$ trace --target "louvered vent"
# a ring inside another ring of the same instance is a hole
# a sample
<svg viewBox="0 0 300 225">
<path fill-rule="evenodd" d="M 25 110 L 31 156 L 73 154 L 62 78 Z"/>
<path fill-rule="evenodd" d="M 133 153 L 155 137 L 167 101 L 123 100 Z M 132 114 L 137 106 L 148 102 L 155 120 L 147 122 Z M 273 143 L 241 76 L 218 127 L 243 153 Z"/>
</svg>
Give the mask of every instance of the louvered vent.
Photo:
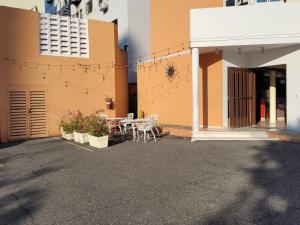
<svg viewBox="0 0 300 225">
<path fill-rule="evenodd" d="M 32 138 L 43 137 L 47 136 L 47 117 L 46 96 L 46 92 L 44 91 L 30 91 L 30 113 L 29 111 L 30 119 L 30 137 Z"/>
<path fill-rule="evenodd" d="M 54 15 L 44 14 L 40 14 L 40 50 L 41 54 L 61 56 L 88 57 L 88 31 L 87 20 Z"/>
<path fill-rule="evenodd" d="M 24 139 L 28 138 L 28 134 L 27 109 L 27 102 L 26 91 L 9 91 L 9 139 L 12 140 L 20 139 Z"/>
</svg>

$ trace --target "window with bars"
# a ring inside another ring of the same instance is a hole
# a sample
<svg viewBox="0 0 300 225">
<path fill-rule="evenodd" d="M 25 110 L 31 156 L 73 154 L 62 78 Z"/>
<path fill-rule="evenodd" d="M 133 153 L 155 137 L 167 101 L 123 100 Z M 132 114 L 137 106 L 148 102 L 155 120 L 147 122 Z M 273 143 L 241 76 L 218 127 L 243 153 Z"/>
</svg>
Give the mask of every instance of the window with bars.
<svg viewBox="0 0 300 225">
<path fill-rule="evenodd" d="M 79 57 L 83 57 L 87 58 L 89 56 L 88 45 L 88 25 L 87 20 L 75 18 L 66 17 L 57 15 L 41 14 L 40 17 L 40 50 L 41 54 L 45 55 L 68 56 Z"/>
</svg>

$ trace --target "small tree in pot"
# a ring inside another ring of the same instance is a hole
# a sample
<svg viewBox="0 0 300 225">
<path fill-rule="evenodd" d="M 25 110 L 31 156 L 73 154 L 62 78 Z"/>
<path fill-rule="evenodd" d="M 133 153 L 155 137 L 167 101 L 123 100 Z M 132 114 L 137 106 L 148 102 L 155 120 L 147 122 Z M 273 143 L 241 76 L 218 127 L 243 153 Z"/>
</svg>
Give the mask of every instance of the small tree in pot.
<svg viewBox="0 0 300 225">
<path fill-rule="evenodd" d="M 92 146 L 98 148 L 103 148 L 108 147 L 109 129 L 105 120 L 98 116 L 94 114 L 93 114 L 89 117 L 89 121 L 88 136 L 90 146 Z"/>
<path fill-rule="evenodd" d="M 74 139 L 75 141 L 83 144 L 89 142 L 88 137 L 88 133 L 89 121 L 89 117 L 82 116 L 84 115 L 78 110 L 76 114 L 75 112 L 73 119 L 74 127 Z"/>
<path fill-rule="evenodd" d="M 74 138 L 74 121 L 72 117 L 72 113 L 70 112 L 67 113 L 67 114 L 63 116 L 61 120 L 59 126 L 60 131 L 61 129 L 62 136 L 64 139 L 69 140 L 73 140 Z"/>
</svg>

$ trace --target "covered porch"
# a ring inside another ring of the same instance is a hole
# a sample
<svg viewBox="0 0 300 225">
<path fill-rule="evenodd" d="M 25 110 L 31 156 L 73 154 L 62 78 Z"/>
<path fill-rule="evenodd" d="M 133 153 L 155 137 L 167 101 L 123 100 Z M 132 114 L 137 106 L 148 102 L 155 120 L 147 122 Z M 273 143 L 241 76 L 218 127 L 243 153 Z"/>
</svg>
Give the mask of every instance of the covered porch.
<svg viewBox="0 0 300 225">
<path fill-rule="evenodd" d="M 193 116 L 193 130 L 192 141 L 201 140 L 203 129 L 200 125 L 200 119 L 199 89 L 199 62 L 201 62 L 201 54 L 209 52 L 222 53 L 223 57 L 223 125 L 222 129 L 233 128 L 261 127 L 265 129 L 269 128 L 286 127 L 290 130 L 300 131 L 300 114 L 296 108 L 300 103 L 299 97 L 300 93 L 299 83 L 300 79 L 299 75 L 300 67 L 297 62 L 300 56 L 300 29 L 297 24 L 300 19 L 300 4 L 293 3 L 289 4 L 278 3 L 241 7 L 225 7 L 206 9 L 197 9 L 191 10 L 191 37 L 190 46 L 192 50 Z M 246 71 L 237 88 L 235 77 L 242 77 L 229 70 L 234 68 Z M 240 98 L 245 98 L 244 103 L 240 103 L 241 108 L 237 109 L 232 101 L 236 102 Z M 232 123 L 240 113 L 243 117 L 237 125 Z M 250 98 L 253 105 L 250 113 Z M 249 71 L 256 76 L 252 79 Z M 250 77 L 253 81 L 249 85 Z M 264 101 L 264 115 L 262 115 Z M 204 23 L 200 21 L 210 21 Z M 239 95 L 235 94 L 240 91 Z"/>
</svg>

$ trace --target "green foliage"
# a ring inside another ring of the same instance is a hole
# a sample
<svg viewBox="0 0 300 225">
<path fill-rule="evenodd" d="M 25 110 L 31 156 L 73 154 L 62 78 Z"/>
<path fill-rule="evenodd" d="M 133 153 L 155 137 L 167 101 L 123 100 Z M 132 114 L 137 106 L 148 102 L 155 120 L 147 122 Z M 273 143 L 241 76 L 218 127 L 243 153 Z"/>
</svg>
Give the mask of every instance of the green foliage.
<svg viewBox="0 0 300 225">
<path fill-rule="evenodd" d="M 82 116 L 84 115 L 78 110 L 77 112 L 73 114 L 72 121 L 74 127 L 74 131 L 78 132 L 79 133 L 86 133 L 88 132 L 89 124 L 89 117 Z"/>
<path fill-rule="evenodd" d="M 70 112 L 67 113 L 67 114 L 63 116 L 60 122 L 59 127 L 61 129 L 67 134 L 72 134 L 74 132 L 75 128 L 75 126 L 73 118 L 73 114 Z"/>
<path fill-rule="evenodd" d="M 62 117 L 61 122 L 60 120 L 59 128 L 63 130 L 65 133 L 70 134 L 74 132 L 75 131 L 81 133 L 87 133 L 88 127 L 88 117 L 84 117 L 82 113 L 79 110 L 75 112 L 68 111 L 68 113 Z"/>
<path fill-rule="evenodd" d="M 109 134 L 109 129 L 106 121 L 95 114 L 93 114 L 89 116 L 88 121 L 88 133 L 93 136 L 100 137 L 105 136 Z"/>
<path fill-rule="evenodd" d="M 98 137 L 105 136 L 109 134 L 109 128 L 108 128 L 106 120 L 100 117 L 95 114 L 93 114 L 89 116 L 83 116 L 83 115 L 79 110 L 75 112 L 69 112 L 65 115 L 63 116 L 59 125 L 59 128 L 63 129 L 64 133 L 70 134 L 74 132 L 75 131 L 79 133 L 88 133 L 91 135 Z"/>
</svg>

